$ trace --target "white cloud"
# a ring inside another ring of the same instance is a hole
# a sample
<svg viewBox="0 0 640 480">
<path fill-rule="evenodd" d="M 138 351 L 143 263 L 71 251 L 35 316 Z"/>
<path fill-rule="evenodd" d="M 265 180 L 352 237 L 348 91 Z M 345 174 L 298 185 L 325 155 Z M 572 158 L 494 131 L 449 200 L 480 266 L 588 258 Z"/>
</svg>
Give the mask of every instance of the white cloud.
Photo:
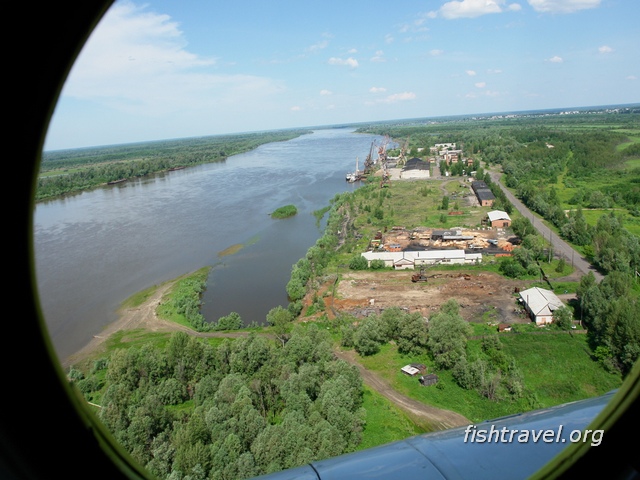
<svg viewBox="0 0 640 480">
<path fill-rule="evenodd" d="M 350 66 L 348 67 L 355 68 L 359 66 L 359 65 L 357 60 L 351 57 L 344 59 L 336 57 L 331 57 L 328 61 L 329 65 Z"/>
<path fill-rule="evenodd" d="M 563 63 L 563 59 L 561 57 L 557 56 L 554 56 L 547 60 L 550 62 L 553 63 Z"/>
<path fill-rule="evenodd" d="M 613 52 L 613 48 L 609 47 L 609 46 L 604 45 L 600 47 L 599 47 L 598 51 L 604 54 Z"/>
<path fill-rule="evenodd" d="M 399 101 L 403 101 L 412 100 L 416 98 L 416 94 L 412 92 L 403 92 L 401 93 L 393 94 L 380 101 L 380 102 L 387 103 L 395 103 Z"/>
<path fill-rule="evenodd" d="M 501 74 L 502 72 L 502 70 L 498 69 L 489 69 L 488 68 L 487 73 L 492 74 Z"/>
<path fill-rule="evenodd" d="M 346 53 L 350 54 L 354 54 L 358 52 L 358 50 L 356 48 L 352 48 Z"/>
<path fill-rule="evenodd" d="M 385 43 L 389 44 L 393 42 L 394 41 L 394 37 L 390 34 L 386 34 L 385 37 Z"/>
<path fill-rule="evenodd" d="M 471 76 L 475 76 L 476 74 L 476 72 L 472 70 L 466 70 L 467 75 Z"/>
<path fill-rule="evenodd" d="M 315 44 L 308 47 L 308 51 L 313 52 L 321 50 L 325 48 L 329 45 L 329 41 L 325 39 L 320 41 Z"/>
<path fill-rule="evenodd" d="M 333 92 L 329 90 L 325 89 L 324 89 L 320 91 L 320 95 L 326 96 L 331 95 L 332 95 Z"/>
<path fill-rule="evenodd" d="M 505 6 L 505 0 L 454 0 L 446 3 L 436 12 L 431 12 L 427 15 L 432 18 L 440 16 L 446 19 L 473 18 L 488 14 L 503 13 Z M 506 5 L 506 9 L 510 11 L 517 11 L 521 9 L 520 4 L 513 4 Z"/>
<path fill-rule="evenodd" d="M 628 80 L 637 80 L 638 76 L 637 78 L 635 75 L 630 75 L 625 78 Z"/>
<path fill-rule="evenodd" d="M 369 90 L 369 92 L 374 93 L 381 93 L 386 92 L 386 88 L 382 87 L 371 87 Z"/>
<path fill-rule="evenodd" d="M 307 51 L 312 52 L 316 52 L 325 49 L 329 44 L 329 40 L 334 37 L 333 36 L 332 34 L 324 32 L 321 36 L 324 38 L 307 48 Z"/>
<path fill-rule="evenodd" d="M 425 24 L 428 18 L 433 18 L 431 14 L 419 13 L 416 19 L 409 23 L 402 24 L 397 26 L 398 32 L 403 34 L 410 33 L 420 33 L 428 31 L 429 29 Z"/>
<path fill-rule="evenodd" d="M 376 50 L 374 57 L 371 58 L 371 61 L 374 62 L 385 62 L 386 60 L 384 57 L 384 53 L 382 50 L 378 50 L 377 52 Z"/>
<path fill-rule="evenodd" d="M 602 0 L 528 0 L 529 5 L 536 11 L 546 13 L 572 13 L 581 10 L 595 8 L 599 6 Z"/>
<path fill-rule="evenodd" d="M 289 109 L 292 111 L 301 111 L 302 109 L 302 107 L 298 106 L 293 106 Z"/>
<path fill-rule="evenodd" d="M 239 101 L 244 102 L 281 91 L 281 86 L 268 78 L 241 74 L 227 75 L 210 73 L 209 68 L 217 63 L 215 59 L 201 57 L 186 50 L 187 43 L 178 25 L 169 15 L 158 14 L 128 2 L 117 2 L 112 5 L 90 37 L 74 65 L 62 92 L 62 96 L 93 102 L 119 111 L 144 117 L 170 115 L 190 109 L 202 111 Z"/>
<path fill-rule="evenodd" d="M 173 75 L 182 70 L 196 66 L 212 65 L 216 61 L 212 59 L 202 59 L 184 49 L 186 42 L 183 38 L 177 23 L 171 21 L 169 16 L 145 12 L 143 9 L 127 3 L 116 3 L 107 12 L 100 24 L 100 28 L 95 29 L 74 66 L 64 93 L 75 96 L 91 96 L 105 85 L 111 84 L 112 93 L 123 87 L 124 78 L 133 76 L 148 77 L 159 75 Z"/>
<path fill-rule="evenodd" d="M 438 56 L 443 54 L 444 52 L 443 50 L 437 49 L 433 49 L 428 53 L 432 56 Z"/>
<path fill-rule="evenodd" d="M 486 86 L 486 82 L 478 82 L 474 84 L 477 88 L 484 88 Z"/>
<path fill-rule="evenodd" d="M 496 97 L 500 96 L 500 92 L 488 90 L 484 90 L 486 91 L 476 92 L 470 92 L 464 95 L 465 98 L 473 99 L 477 98 L 486 97 Z"/>
</svg>

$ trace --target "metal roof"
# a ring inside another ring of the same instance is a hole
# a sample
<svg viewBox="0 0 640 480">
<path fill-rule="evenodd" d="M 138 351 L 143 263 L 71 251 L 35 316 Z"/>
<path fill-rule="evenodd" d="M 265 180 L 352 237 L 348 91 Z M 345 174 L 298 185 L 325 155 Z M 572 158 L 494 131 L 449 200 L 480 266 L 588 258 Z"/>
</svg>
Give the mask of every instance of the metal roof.
<svg viewBox="0 0 640 480">
<path fill-rule="evenodd" d="M 487 214 L 490 221 L 503 220 L 511 220 L 509 216 L 506 212 L 497 210 L 493 210 L 495 211 L 491 211 Z"/>
<path fill-rule="evenodd" d="M 479 188 L 474 190 L 478 198 L 482 200 L 491 200 L 495 199 L 495 196 L 491 190 L 487 188 Z"/>
<path fill-rule="evenodd" d="M 552 315 L 552 312 L 564 306 L 564 303 L 552 291 L 536 287 L 534 287 L 520 292 L 520 296 L 534 315 Z"/>
<path fill-rule="evenodd" d="M 403 260 L 408 260 L 412 262 L 423 260 L 459 259 L 470 261 L 483 258 L 481 253 L 467 253 L 461 249 L 452 249 L 448 250 L 437 250 L 415 251 L 407 251 L 391 252 L 387 251 L 379 252 L 368 251 L 361 254 L 369 261 L 377 259 L 397 263 Z"/>
</svg>

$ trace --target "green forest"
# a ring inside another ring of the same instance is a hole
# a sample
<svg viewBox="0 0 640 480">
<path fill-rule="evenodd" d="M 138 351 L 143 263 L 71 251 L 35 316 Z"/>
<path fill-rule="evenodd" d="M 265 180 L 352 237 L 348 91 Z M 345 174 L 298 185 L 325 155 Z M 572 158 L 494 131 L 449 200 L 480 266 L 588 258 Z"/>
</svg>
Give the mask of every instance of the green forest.
<svg viewBox="0 0 640 480">
<path fill-rule="evenodd" d="M 289 140 L 310 132 L 298 129 L 277 131 L 203 137 L 101 147 L 43 152 L 35 198 L 38 201 L 85 190 L 110 183 L 114 183 L 205 163 L 222 162 L 231 156 L 252 150 L 263 144 Z"/>
<path fill-rule="evenodd" d="M 284 347 L 256 334 L 232 341 L 227 339 L 215 347 L 183 332 L 174 334 L 163 349 L 147 345 L 114 351 L 107 362 L 96 362 L 90 376 L 73 369 L 70 375 L 93 402 L 102 405 L 97 416 L 138 462 L 159 478 L 221 478 L 244 478 L 292 467 L 354 450 L 360 444 L 365 415 L 362 405 L 362 381 L 356 368 L 334 358 L 328 333 L 317 328 L 294 329 Z"/>
</svg>

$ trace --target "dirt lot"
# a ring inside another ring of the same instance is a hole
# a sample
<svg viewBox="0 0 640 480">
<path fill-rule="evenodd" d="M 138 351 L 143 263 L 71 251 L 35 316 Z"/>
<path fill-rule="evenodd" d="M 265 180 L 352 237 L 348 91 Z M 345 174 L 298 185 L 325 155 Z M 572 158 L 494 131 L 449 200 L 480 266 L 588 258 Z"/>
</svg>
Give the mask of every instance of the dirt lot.
<svg viewBox="0 0 640 480">
<path fill-rule="evenodd" d="M 428 281 L 412 283 L 411 275 L 416 272 L 412 270 L 376 272 L 366 271 L 351 271 L 344 273 L 336 289 L 336 298 L 329 296 L 325 298 L 325 303 L 336 311 L 346 312 L 361 316 L 371 313 L 377 313 L 383 309 L 395 306 L 407 309 L 410 313 L 418 311 L 425 317 L 429 317 L 435 312 L 450 298 L 455 298 L 461 307 L 460 313 L 467 321 L 474 322 L 491 321 L 499 323 L 526 323 L 531 321 L 525 316 L 516 312 L 518 306 L 514 292 L 516 288 L 523 289 L 527 288 L 527 282 L 520 280 L 510 280 L 489 272 L 475 272 L 471 269 L 463 272 L 427 272 Z"/>
</svg>

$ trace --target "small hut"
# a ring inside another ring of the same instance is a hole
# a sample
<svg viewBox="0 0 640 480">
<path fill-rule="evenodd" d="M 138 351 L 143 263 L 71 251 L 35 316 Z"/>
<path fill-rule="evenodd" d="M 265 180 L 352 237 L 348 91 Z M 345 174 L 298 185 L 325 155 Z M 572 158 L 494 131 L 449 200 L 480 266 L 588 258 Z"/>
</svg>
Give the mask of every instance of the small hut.
<svg viewBox="0 0 640 480">
<path fill-rule="evenodd" d="M 414 376 L 421 372 L 416 368 L 410 365 L 405 366 L 401 368 L 402 373 L 403 373 L 410 376 Z"/>
<path fill-rule="evenodd" d="M 429 375 L 424 375 L 419 378 L 419 382 L 424 386 L 430 386 L 436 384 L 438 380 L 438 378 L 436 374 L 427 374 Z"/>
</svg>

